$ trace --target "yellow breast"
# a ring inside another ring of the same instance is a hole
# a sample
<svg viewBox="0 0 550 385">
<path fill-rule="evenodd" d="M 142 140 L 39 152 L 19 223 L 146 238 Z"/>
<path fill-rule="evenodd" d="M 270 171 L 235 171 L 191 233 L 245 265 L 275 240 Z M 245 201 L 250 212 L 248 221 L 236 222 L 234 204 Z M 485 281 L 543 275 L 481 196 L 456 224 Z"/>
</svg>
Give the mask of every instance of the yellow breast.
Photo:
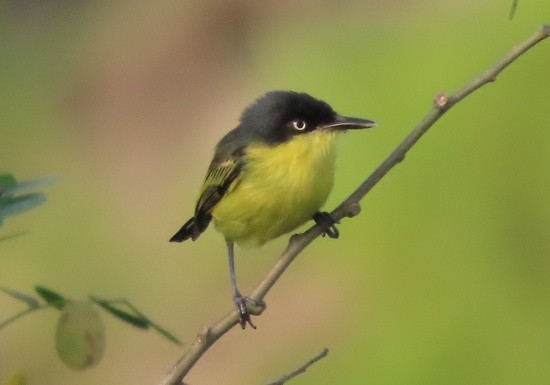
<svg viewBox="0 0 550 385">
<path fill-rule="evenodd" d="M 245 154 L 245 169 L 212 211 L 215 226 L 225 237 L 239 244 L 259 245 L 293 230 L 307 221 L 318 211 L 325 202 L 333 186 L 335 161 L 335 141 L 336 133 L 328 131 L 317 131 L 307 134 L 297 135 L 288 142 L 275 146 L 255 145 L 248 148 Z"/>
</svg>

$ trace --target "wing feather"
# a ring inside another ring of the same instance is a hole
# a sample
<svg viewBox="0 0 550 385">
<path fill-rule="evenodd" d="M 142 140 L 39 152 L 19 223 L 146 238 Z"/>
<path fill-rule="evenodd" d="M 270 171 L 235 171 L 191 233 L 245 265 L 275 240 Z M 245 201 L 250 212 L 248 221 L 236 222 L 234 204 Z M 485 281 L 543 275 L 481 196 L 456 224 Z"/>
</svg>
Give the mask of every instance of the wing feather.
<svg viewBox="0 0 550 385">
<path fill-rule="evenodd" d="M 237 179 L 241 172 L 243 167 L 242 160 L 242 150 L 238 149 L 224 159 L 214 159 L 209 168 L 195 209 L 195 215 L 183 225 L 181 229 L 169 240 L 172 242 L 181 242 L 190 238 L 193 240 L 197 239 L 202 232 L 206 230 L 212 218 L 211 211 L 227 192 L 232 183 Z"/>
<path fill-rule="evenodd" d="M 239 175 L 242 169 L 241 157 L 233 156 L 216 165 L 211 166 L 204 182 L 200 196 L 195 209 L 195 217 L 199 218 L 204 215 L 209 213 L 213 208 L 223 197 L 231 185 Z"/>
</svg>

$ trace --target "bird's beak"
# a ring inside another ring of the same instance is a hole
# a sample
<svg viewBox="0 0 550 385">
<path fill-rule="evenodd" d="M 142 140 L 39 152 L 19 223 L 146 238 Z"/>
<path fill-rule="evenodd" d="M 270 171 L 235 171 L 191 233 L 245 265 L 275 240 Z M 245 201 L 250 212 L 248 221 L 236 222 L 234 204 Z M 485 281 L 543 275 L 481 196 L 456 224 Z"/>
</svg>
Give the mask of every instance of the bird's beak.
<svg viewBox="0 0 550 385">
<path fill-rule="evenodd" d="M 376 126 L 377 124 L 373 121 L 365 119 L 350 117 L 346 117 L 337 115 L 333 122 L 321 126 L 318 128 L 325 129 L 345 130 L 348 129 L 364 129 Z"/>
</svg>

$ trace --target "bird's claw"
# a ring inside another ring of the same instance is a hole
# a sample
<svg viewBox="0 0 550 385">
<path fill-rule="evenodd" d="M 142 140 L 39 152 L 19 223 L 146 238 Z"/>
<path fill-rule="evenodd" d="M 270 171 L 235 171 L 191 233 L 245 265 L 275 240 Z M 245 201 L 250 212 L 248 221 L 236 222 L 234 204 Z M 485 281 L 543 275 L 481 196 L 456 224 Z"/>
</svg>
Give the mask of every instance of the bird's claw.
<svg viewBox="0 0 550 385">
<path fill-rule="evenodd" d="M 266 305 L 264 301 L 257 301 L 249 297 L 243 295 L 238 292 L 234 295 L 233 299 L 237 312 L 239 316 L 239 323 L 242 329 L 245 329 L 247 324 L 251 326 L 254 330 L 256 328 L 251 319 L 251 315 L 258 315 L 265 309 Z M 259 309 L 251 313 L 249 307 L 250 306 Z"/>
<path fill-rule="evenodd" d="M 328 212 L 318 212 L 314 214 L 313 219 L 316 223 L 323 231 L 323 238 L 326 234 L 329 238 L 336 239 L 339 237 L 339 232 L 336 226 L 336 222 Z"/>
</svg>

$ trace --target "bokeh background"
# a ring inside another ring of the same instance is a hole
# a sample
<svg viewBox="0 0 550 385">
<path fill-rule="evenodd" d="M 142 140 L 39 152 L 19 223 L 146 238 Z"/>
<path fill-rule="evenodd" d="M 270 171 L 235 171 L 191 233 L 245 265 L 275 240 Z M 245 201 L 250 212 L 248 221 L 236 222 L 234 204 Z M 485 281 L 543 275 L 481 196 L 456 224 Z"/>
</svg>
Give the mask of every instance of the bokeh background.
<svg viewBox="0 0 550 385">
<path fill-rule="evenodd" d="M 62 181 L 46 189 L 49 202 L 34 211 L 8 219 L 0 229 L 2 235 L 23 231 L 27 234 L 0 243 L 0 283 L 29 293 L 35 284 L 43 284 L 77 300 L 93 293 L 108 298 L 125 297 L 188 344 L 203 325 L 212 323 L 232 309 L 224 241 L 211 229 L 195 243 L 171 244 L 166 241 L 192 213 L 194 201 L 217 140 L 236 124 L 242 108 L 270 88 L 306 91 L 330 103 L 339 113 L 375 119 L 380 127 L 364 132 L 351 132 L 340 139 L 336 186 L 326 206 L 330 210 L 360 183 L 428 111 L 435 94 L 459 89 L 550 19 L 550 1 L 520 1 L 514 20 L 507 20 L 512 1 L 256 1 L 234 0 L 184 1 L 4 1 L 0 3 L 0 170 L 24 179 L 55 175 Z M 319 239 L 300 256 L 267 297 L 268 306 L 255 331 L 234 329 L 210 350 L 186 379 L 191 384 L 263 384 L 282 376 L 328 346 L 330 355 L 291 383 L 296 384 L 550 384 L 550 42 L 544 42 L 512 65 L 497 80 L 468 98 L 442 118 L 402 162 L 364 199 L 362 215 L 340 224 L 340 240 Z M 53 338 L 58 312 L 51 310 L 35 313 L 0 331 L 0 382 L 16 369 L 24 372 L 30 384 L 156 384 L 183 351 L 157 334 L 134 329 L 103 313 L 108 345 L 103 361 L 85 372 L 70 371 L 56 357 Z M 262 278 L 287 243 L 286 236 L 259 249 L 237 249 L 237 269 L 242 290 L 249 293 Z M 22 305 L 5 296 L 0 297 L 0 320 L 20 310 Z"/>
</svg>

